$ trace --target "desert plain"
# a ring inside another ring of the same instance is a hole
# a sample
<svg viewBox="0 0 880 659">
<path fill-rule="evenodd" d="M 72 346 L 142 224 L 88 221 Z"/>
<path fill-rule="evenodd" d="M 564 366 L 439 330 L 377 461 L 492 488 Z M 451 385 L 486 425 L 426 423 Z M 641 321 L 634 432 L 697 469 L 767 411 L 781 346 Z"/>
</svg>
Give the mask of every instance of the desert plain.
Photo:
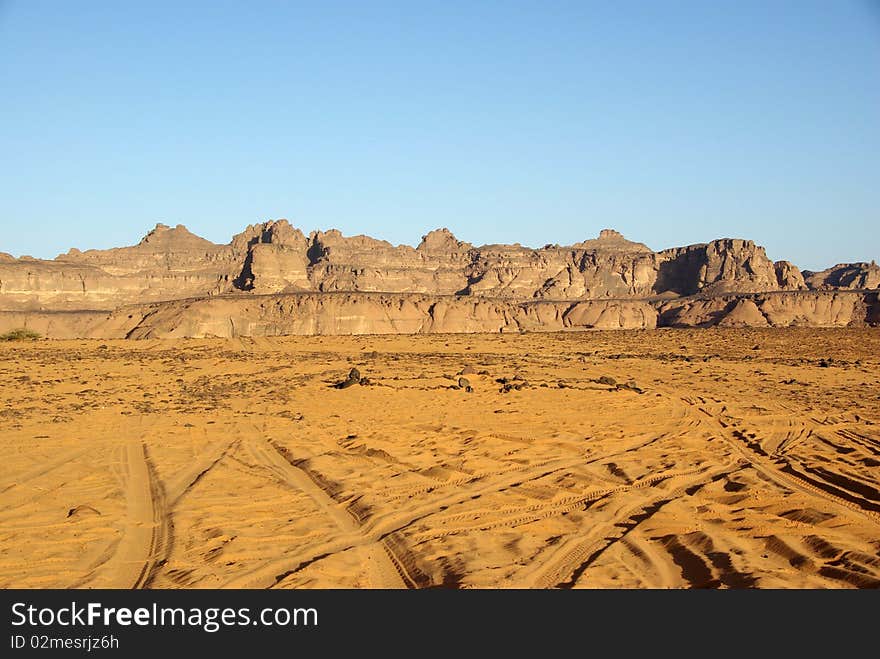
<svg viewBox="0 0 880 659">
<path fill-rule="evenodd" d="M 707 329 L 543 333 L 261 337 L 160 340 L 49 340 L 0 342 L 0 588 L 872 588 L 880 586 L 880 330 L 868 328 Z M 353 367 L 363 382 L 338 389 Z"/>
</svg>

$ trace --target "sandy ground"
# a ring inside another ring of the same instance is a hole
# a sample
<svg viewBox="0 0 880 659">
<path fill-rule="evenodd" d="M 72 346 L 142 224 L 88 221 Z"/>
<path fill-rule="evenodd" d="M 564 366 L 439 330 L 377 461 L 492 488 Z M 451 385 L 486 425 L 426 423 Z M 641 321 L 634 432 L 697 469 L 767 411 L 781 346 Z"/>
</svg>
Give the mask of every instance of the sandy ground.
<svg viewBox="0 0 880 659">
<path fill-rule="evenodd" d="M 0 587 L 297 588 L 309 587 L 724 588 L 846 588 L 880 586 L 880 330 L 720 330 L 714 329 L 562 334 L 344 337 L 155 341 L 46 341 L 0 344 Z M 354 366 L 372 383 L 334 389 Z M 465 366 L 473 392 L 453 387 Z"/>
</svg>

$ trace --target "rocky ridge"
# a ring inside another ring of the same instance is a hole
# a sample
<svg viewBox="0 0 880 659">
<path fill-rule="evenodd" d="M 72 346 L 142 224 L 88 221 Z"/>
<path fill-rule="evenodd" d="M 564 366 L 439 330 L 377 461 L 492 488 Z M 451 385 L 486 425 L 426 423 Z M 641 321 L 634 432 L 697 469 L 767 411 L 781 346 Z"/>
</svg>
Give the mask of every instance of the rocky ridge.
<svg viewBox="0 0 880 659">
<path fill-rule="evenodd" d="M 873 263 L 840 264 L 821 272 L 801 271 L 789 261 L 771 261 L 763 248 L 748 240 L 730 238 L 656 252 L 607 228 L 596 238 L 567 246 L 475 245 L 458 240 L 447 228 L 429 232 L 416 247 L 392 244 L 366 236 L 345 237 L 338 230 L 314 231 L 307 236 L 284 219 L 251 225 L 223 246 L 190 233 L 184 226 L 157 225 L 137 245 L 106 250 L 70 251 L 50 261 L 0 254 L 0 328 L 24 321 L 52 327 L 48 335 L 217 336 L 256 334 L 515 331 L 710 325 L 759 326 L 870 324 L 877 321 L 876 290 L 880 285 L 880 268 Z"/>
</svg>

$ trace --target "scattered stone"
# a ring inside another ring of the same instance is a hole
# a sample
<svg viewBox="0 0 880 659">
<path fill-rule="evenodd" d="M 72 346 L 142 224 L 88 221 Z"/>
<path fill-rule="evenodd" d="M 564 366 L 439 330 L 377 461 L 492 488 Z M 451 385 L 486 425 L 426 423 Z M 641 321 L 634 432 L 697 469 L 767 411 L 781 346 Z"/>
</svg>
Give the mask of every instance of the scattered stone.
<svg viewBox="0 0 880 659">
<path fill-rule="evenodd" d="M 635 381 L 631 379 L 624 384 L 616 384 L 616 390 L 630 390 L 636 393 L 641 394 L 645 392 L 640 388 Z"/>
<path fill-rule="evenodd" d="M 472 375 L 476 374 L 476 371 L 474 367 L 470 365 L 465 365 L 460 372 L 460 375 Z"/>
<path fill-rule="evenodd" d="M 93 507 L 89 505 L 83 504 L 70 509 L 69 510 L 67 516 L 69 518 L 75 515 L 80 515 L 86 513 L 90 513 L 94 514 L 101 515 L 100 511 Z"/>
<path fill-rule="evenodd" d="M 473 390 L 473 389 L 468 379 L 464 377 L 460 377 L 458 381 L 458 388 L 463 389 L 470 394 Z"/>
<path fill-rule="evenodd" d="M 349 373 L 348 378 L 344 381 L 338 382 L 332 386 L 338 389 L 344 389 L 353 386 L 353 385 L 361 383 L 361 377 L 360 373 L 357 368 L 352 368 Z"/>
<path fill-rule="evenodd" d="M 597 381 L 600 384 L 611 386 L 615 386 L 617 383 L 615 379 L 609 376 L 602 375 Z"/>
</svg>

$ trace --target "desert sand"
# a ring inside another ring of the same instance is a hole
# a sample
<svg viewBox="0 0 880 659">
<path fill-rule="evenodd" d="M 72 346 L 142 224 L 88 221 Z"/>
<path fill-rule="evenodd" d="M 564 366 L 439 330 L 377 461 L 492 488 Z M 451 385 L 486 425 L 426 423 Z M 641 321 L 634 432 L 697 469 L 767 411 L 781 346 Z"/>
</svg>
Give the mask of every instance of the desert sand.
<svg viewBox="0 0 880 659">
<path fill-rule="evenodd" d="M 713 329 L 525 334 L 11 342 L 0 344 L 0 587 L 71 588 L 425 588 L 847 588 L 880 586 L 880 331 L 869 329 Z M 338 389 L 354 367 L 367 382 Z"/>
</svg>

